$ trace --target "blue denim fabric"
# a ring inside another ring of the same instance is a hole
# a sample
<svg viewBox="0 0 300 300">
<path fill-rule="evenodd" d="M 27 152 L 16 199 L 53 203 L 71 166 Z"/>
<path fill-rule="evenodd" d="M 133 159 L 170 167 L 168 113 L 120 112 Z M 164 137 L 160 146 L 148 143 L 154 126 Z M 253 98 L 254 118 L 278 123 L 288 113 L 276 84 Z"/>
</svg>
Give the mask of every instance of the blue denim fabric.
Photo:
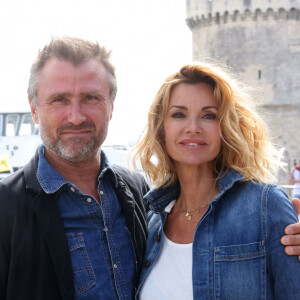
<svg viewBox="0 0 300 300">
<path fill-rule="evenodd" d="M 194 299 L 223 299 L 238 300 L 245 299 L 249 300 L 264 299 L 300 299 L 300 267 L 296 256 L 288 256 L 284 254 L 284 248 L 280 242 L 280 238 L 284 233 L 284 226 L 298 221 L 296 213 L 286 194 L 278 186 L 249 181 L 241 181 L 244 177 L 231 169 L 219 182 L 219 194 L 210 204 L 208 209 L 196 227 L 193 244 L 193 291 Z M 148 235 L 146 252 L 137 295 L 137 300 L 142 285 L 147 275 L 151 270 L 160 252 L 163 238 L 162 231 L 167 216 L 164 210 L 169 202 L 177 198 L 180 192 L 179 184 L 165 189 L 162 188 L 150 191 L 144 198 L 150 203 L 150 210 L 148 214 Z"/>
<path fill-rule="evenodd" d="M 43 147 L 39 147 L 39 162 L 37 176 L 42 187 L 46 193 L 57 193 L 56 201 L 63 221 L 70 250 L 72 264 L 73 268 L 75 292 L 77 300 L 88 299 L 132 299 L 133 295 L 135 271 L 135 258 L 134 249 L 118 199 L 115 194 L 114 187 L 117 183 L 114 172 L 110 167 L 104 153 L 101 154 L 101 172 L 98 178 L 99 186 L 99 192 L 101 199 L 101 206 L 92 196 L 84 194 L 76 187 L 63 178 L 45 159 L 43 153 Z"/>
</svg>

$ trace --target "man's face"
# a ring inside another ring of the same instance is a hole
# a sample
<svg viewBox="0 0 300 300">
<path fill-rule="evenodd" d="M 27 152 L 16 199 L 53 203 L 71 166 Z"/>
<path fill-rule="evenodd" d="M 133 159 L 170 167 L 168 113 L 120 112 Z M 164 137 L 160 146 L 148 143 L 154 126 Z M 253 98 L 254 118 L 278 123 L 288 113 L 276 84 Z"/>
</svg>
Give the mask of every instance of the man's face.
<svg viewBox="0 0 300 300">
<path fill-rule="evenodd" d="M 102 64 L 94 60 L 87 61 L 76 67 L 69 62 L 53 58 L 45 64 L 40 73 L 37 89 L 37 104 L 35 107 L 30 100 L 31 109 L 34 121 L 39 124 L 41 137 L 46 149 L 51 151 L 56 156 L 72 162 L 80 162 L 92 160 L 98 156 L 100 147 L 106 137 L 109 123 L 112 116 L 113 106 L 110 100 L 110 87 L 106 70 Z"/>
</svg>

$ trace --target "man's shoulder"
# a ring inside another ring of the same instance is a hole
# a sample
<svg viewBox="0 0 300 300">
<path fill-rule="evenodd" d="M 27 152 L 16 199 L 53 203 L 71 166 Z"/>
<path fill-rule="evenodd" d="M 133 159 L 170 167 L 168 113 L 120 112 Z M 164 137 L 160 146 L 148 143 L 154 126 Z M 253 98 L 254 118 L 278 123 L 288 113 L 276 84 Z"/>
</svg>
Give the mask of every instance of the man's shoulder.
<svg viewBox="0 0 300 300">
<path fill-rule="evenodd" d="M 17 171 L 11 175 L 0 181 L 0 208 L 1 206 L 0 215 L 0 219 L 5 220 L 6 223 L 9 223 L 8 220 L 14 220 L 17 211 L 24 211 L 24 204 L 26 207 L 26 203 L 28 203 L 28 195 L 26 192 L 26 185 L 24 175 L 24 169 L 22 168 Z"/>
<path fill-rule="evenodd" d="M 122 185 L 122 181 L 125 182 L 131 191 L 135 191 L 139 190 L 139 193 L 141 193 L 141 195 L 145 195 L 148 191 L 149 187 L 143 175 L 137 172 L 135 172 L 124 167 L 117 165 L 112 165 L 111 167 L 114 171 L 116 175 L 119 182 L 119 186 Z"/>
<path fill-rule="evenodd" d="M 118 165 L 113 165 L 111 166 L 115 173 L 119 175 L 123 180 L 131 184 L 134 184 L 138 182 L 146 183 L 144 176 L 141 174 L 128 169 L 128 168 L 123 167 Z"/>
<path fill-rule="evenodd" d="M 24 168 L 21 168 L 14 173 L 6 177 L 0 181 L 0 190 L 1 192 L 11 190 L 15 190 L 17 184 L 23 181 L 24 181 Z"/>
<path fill-rule="evenodd" d="M 24 192 L 26 188 L 33 186 L 36 186 L 37 179 L 36 176 L 36 168 L 37 158 L 35 155 L 26 165 L 18 170 L 14 173 L 1 180 L 0 181 L 0 195 L 4 196 L 5 195 L 12 195 L 17 194 L 21 192 Z"/>
</svg>

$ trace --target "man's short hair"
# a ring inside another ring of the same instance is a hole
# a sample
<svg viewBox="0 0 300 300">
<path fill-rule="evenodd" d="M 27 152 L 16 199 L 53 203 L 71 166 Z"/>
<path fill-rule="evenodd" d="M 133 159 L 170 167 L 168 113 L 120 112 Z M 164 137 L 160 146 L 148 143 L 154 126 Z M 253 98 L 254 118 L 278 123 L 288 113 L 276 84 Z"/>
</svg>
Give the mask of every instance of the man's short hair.
<svg viewBox="0 0 300 300">
<path fill-rule="evenodd" d="M 50 59 L 55 58 L 72 63 L 74 66 L 78 66 L 84 62 L 93 59 L 103 64 L 107 72 L 108 78 L 110 85 L 110 98 L 112 102 L 115 100 L 117 89 L 117 85 L 115 72 L 115 68 L 110 61 L 110 56 L 111 52 L 102 47 L 96 42 L 91 41 L 75 37 L 66 36 L 64 37 L 53 37 L 50 42 L 39 52 L 38 56 L 33 63 L 31 67 L 29 82 L 27 93 L 28 93 L 28 98 L 32 100 L 33 105 L 37 105 L 37 91 L 39 79 L 39 75 L 44 66 Z"/>
</svg>

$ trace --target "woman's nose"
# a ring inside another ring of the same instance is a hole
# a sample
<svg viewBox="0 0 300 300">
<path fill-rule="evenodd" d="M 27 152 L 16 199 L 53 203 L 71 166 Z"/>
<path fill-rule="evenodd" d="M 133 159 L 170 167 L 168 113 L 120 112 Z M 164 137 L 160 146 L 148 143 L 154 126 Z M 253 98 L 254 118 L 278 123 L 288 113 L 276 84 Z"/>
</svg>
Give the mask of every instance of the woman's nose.
<svg viewBox="0 0 300 300">
<path fill-rule="evenodd" d="M 191 118 L 187 121 L 186 132 L 193 133 L 200 133 L 202 131 L 202 127 L 201 122 L 198 118 Z"/>
</svg>

